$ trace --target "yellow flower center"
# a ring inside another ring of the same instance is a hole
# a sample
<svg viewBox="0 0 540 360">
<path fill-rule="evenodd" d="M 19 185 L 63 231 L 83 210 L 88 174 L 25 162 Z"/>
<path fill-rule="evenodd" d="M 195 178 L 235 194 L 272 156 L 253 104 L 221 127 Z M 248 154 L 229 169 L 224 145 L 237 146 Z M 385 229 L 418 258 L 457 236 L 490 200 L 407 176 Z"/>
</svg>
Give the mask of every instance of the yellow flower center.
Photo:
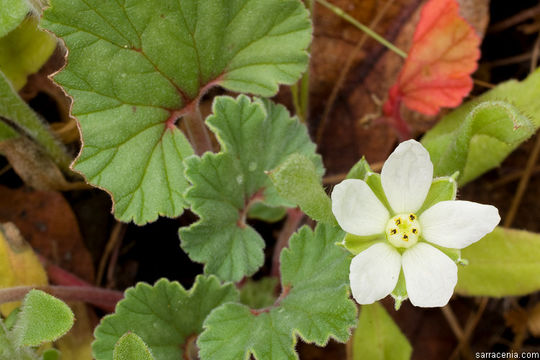
<svg viewBox="0 0 540 360">
<path fill-rule="evenodd" d="M 394 246 L 398 248 L 409 248 L 417 243 L 420 235 L 421 230 L 420 225 L 415 214 L 412 213 L 408 214 L 399 214 L 390 219 L 386 228 L 386 236 L 388 241 Z"/>
</svg>

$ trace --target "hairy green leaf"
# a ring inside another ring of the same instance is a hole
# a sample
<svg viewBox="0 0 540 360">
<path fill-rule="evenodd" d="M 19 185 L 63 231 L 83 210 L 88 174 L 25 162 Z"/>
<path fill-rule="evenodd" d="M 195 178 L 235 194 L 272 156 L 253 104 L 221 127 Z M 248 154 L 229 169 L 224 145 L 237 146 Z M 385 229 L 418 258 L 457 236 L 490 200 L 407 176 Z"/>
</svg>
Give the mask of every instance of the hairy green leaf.
<svg viewBox="0 0 540 360">
<path fill-rule="evenodd" d="M 362 157 L 350 170 L 347 175 L 346 179 L 356 179 L 365 180 L 368 175 L 373 172 L 370 167 L 369 164 L 365 158 L 366 157 Z"/>
<path fill-rule="evenodd" d="M 361 307 L 358 326 L 354 333 L 353 344 L 353 359 L 358 360 L 362 359 L 379 360 L 391 359 L 402 360 L 410 359 L 412 351 L 412 347 L 407 339 L 400 330 L 393 320 L 388 314 L 382 305 L 377 302 L 370 305 L 364 305 Z"/>
<path fill-rule="evenodd" d="M 458 282 L 456 288 L 456 292 L 462 295 L 477 296 L 491 296 L 495 297 L 524 295 L 540 290 L 540 261 L 540 235 L 520 230 L 504 229 L 499 227 L 476 243 L 462 250 L 462 257 L 468 261 L 469 265 L 458 268 Z"/>
<path fill-rule="evenodd" d="M 10 81 L 15 89 L 19 90 L 26 84 L 28 75 L 35 73 L 42 67 L 52 54 L 56 46 L 56 40 L 53 35 L 38 28 L 38 17 L 32 16 L 27 18 L 15 29 L 5 36 L 0 38 L 0 69 Z"/>
<path fill-rule="evenodd" d="M 331 201 L 322 186 L 322 178 L 312 160 L 301 154 L 294 154 L 286 158 L 288 159 L 269 174 L 278 191 L 279 195 L 297 205 L 308 215 L 316 221 L 323 222 L 329 224 L 338 225 L 332 212 Z"/>
<path fill-rule="evenodd" d="M 131 331 L 135 333 L 147 344 L 156 360 L 173 359 L 181 359 L 188 338 L 199 334 L 202 330 L 202 323 L 209 313 L 215 308 L 224 303 L 238 300 L 238 291 L 231 285 L 221 285 L 216 277 L 210 277 L 198 276 L 192 288 L 188 292 L 177 282 L 171 282 L 165 279 L 161 279 L 153 286 L 140 282 L 136 287 L 128 289 L 123 300 L 118 303 L 115 314 L 104 317 L 95 332 L 96 339 L 92 346 L 94 357 L 98 360 L 112 360 L 115 344 L 126 332 Z"/>
<path fill-rule="evenodd" d="M 139 336 L 132 332 L 128 332 L 119 339 L 115 345 L 113 355 L 113 360 L 155 360 L 151 353 L 147 346 L 144 342 Z"/>
<path fill-rule="evenodd" d="M 457 183 L 453 177 L 441 177 L 433 179 L 431 186 L 422 206 L 417 212 L 418 216 L 419 215 L 432 206 L 441 201 L 454 200 L 456 199 L 457 191 Z"/>
<path fill-rule="evenodd" d="M 430 153 L 436 176 L 449 176 L 459 171 L 458 183 L 462 185 L 474 179 L 489 170 L 497 166 L 520 144 L 531 136 L 540 125 L 540 104 L 538 100 L 540 93 L 540 68 L 522 82 L 509 81 L 462 105 L 443 118 L 432 130 L 428 131 L 421 142 Z"/>
<path fill-rule="evenodd" d="M 251 310 L 246 306 L 238 304 L 225 304 L 211 313 L 204 324 L 204 331 L 200 336 L 197 343 L 200 349 L 200 359 L 205 360 L 217 359 L 226 360 L 248 359 L 251 353 L 257 360 L 276 359 L 298 359 L 294 346 L 298 337 L 321 346 L 326 344 L 331 337 L 342 342 L 347 340 L 356 321 L 356 305 L 349 299 L 348 286 L 348 271 L 350 259 L 346 252 L 334 244 L 336 240 L 343 237 L 344 233 L 338 228 L 319 224 L 314 232 L 306 226 L 290 238 L 290 247 L 281 252 L 281 268 L 282 294 L 274 306 L 257 311 Z"/>
<path fill-rule="evenodd" d="M 73 325 L 74 321 L 74 315 L 70 308 L 62 301 L 42 291 L 33 289 L 25 297 L 14 328 L 15 342 L 20 346 L 37 346 L 45 342 L 50 342 L 59 338 L 69 331 Z"/>
<path fill-rule="evenodd" d="M 115 203 L 115 216 L 121 220 L 140 224 L 157 219 L 157 215 L 178 216 L 186 205 L 182 195 L 187 186 L 183 173 L 182 160 L 191 154 L 190 146 L 175 124 L 178 118 L 194 110 L 199 99 L 210 86 L 219 85 L 231 90 L 269 96 L 277 92 L 279 84 L 293 84 L 308 64 L 307 48 L 311 39 L 311 26 L 308 12 L 299 0 L 162 0 L 111 1 L 107 0 L 52 0 L 50 9 L 46 10 L 43 25 L 63 38 L 70 52 L 67 67 L 54 78 L 74 99 L 72 112 L 80 122 L 84 146 L 75 166 L 76 170 L 84 174 L 89 182 L 110 192 Z"/>
<path fill-rule="evenodd" d="M 216 134 L 223 150 L 218 154 L 207 153 L 201 158 L 193 157 L 186 160 L 186 176 L 193 185 L 186 193 L 186 199 L 190 202 L 192 209 L 201 218 L 198 222 L 179 231 L 182 247 L 193 261 L 205 263 L 205 272 L 218 275 L 221 279 L 236 281 L 247 275 L 251 275 L 262 266 L 264 258 L 263 250 L 264 242 L 260 235 L 246 223 L 246 214 L 253 203 L 260 202 L 272 206 L 292 206 L 289 202 L 278 196 L 277 191 L 265 172 L 274 168 L 295 152 L 308 157 L 322 173 L 321 158 L 315 154 L 315 145 L 311 142 L 306 129 L 296 118 L 292 118 L 284 107 L 265 100 L 256 99 L 252 102 L 248 97 L 242 95 L 235 99 L 225 96 L 214 99 L 213 114 L 206 121 Z"/>
<path fill-rule="evenodd" d="M 61 169 L 67 169 L 68 165 L 71 160 L 64 149 L 51 133 L 35 112 L 22 100 L 1 71 L 0 72 L 0 140 L 18 137 L 19 132 L 24 134 L 37 142 L 55 162 Z"/>
</svg>

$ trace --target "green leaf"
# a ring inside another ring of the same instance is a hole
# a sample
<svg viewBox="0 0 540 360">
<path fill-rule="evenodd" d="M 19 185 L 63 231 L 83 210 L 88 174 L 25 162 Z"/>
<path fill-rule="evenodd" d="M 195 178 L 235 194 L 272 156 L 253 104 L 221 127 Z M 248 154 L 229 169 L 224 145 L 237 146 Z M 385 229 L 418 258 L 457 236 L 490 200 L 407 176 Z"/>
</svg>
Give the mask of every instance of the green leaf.
<svg viewBox="0 0 540 360">
<path fill-rule="evenodd" d="M 33 289 L 25 297 L 14 329 L 15 339 L 16 343 L 21 346 L 37 346 L 45 342 L 50 342 L 59 338 L 69 331 L 73 325 L 74 321 L 74 315 L 70 308 L 62 301 L 42 291 Z"/>
<path fill-rule="evenodd" d="M 84 146 L 75 166 L 76 170 L 84 174 L 89 182 L 110 192 L 115 203 L 115 216 L 123 221 L 134 221 L 139 224 L 154 220 L 160 215 L 179 216 L 186 205 L 181 194 L 188 185 L 183 176 L 182 160 L 192 152 L 184 136 L 174 125 L 178 118 L 194 110 L 200 98 L 209 87 L 219 85 L 230 90 L 270 96 L 277 92 L 279 84 L 293 84 L 308 64 L 307 48 L 311 40 L 311 26 L 308 12 L 299 0 L 162 0 L 136 0 L 131 2 L 102 0 L 52 0 L 50 8 L 45 12 L 43 25 L 63 38 L 69 50 L 68 66 L 54 78 L 74 99 L 72 113 L 80 122 Z"/>
<path fill-rule="evenodd" d="M 42 147 L 60 168 L 67 169 L 71 159 L 66 153 L 64 149 L 54 137 L 46 126 L 32 109 L 22 100 L 0 70 L 0 140 L 17 137 L 19 132 L 28 136 L 41 145 Z"/>
<path fill-rule="evenodd" d="M 353 344 L 353 359 L 358 360 L 362 359 L 379 360 L 391 359 L 400 360 L 405 360 L 410 359 L 412 351 L 412 347 L 407 339 L 400 330 L 393 320 L 388 314 L 382 305 L 376 302 L 370 305 L 363 305 L 361 308 L 358 326 L 354 333 Z"/>
<path fill-rule="evenodd" d="M 238 300 L 238 291 L 230 284 L 222 286 L 215 277 L 198 276 L 192 288 L 188 292 L 177 282 L 171 282 L 165 279 L 161 279 L 153 286 L 140 282 L 136 287 L 128 289 L 123 300 L 118 303 L 115 314 L 104 317 L 95 331 L 96 339 L 92 346 L 94 357 L 98 360 L 113 360 L 113 351 L 116 343 L 126 332 L 131 331 L 137 334 L 149 347 L 156 360 L 169 359 L 182 359 L 183 349 L 189 337 L 198 335 L 202 330 L 202 323 L 210 311 L 224 303 Z"/>
<path fill-rule="evenodd" d="M 269 174 L 278 191 L 279 195 L 297 205 L 310 217 L 319 222 L 323 222 L 328 224 L 337 225 L 337 222 L 332 212 L 332 208 L 331 201 L 322 186 L 322 178 L 312 160 L 301 154 L 294 154 L 286 158 L 288 159 Z"/>
<path fill-rule="evenodd" d="M 315 154 L 315 146 L 309 138 L 306 127 L 295 118 L 291 118 L 286 109 L 269 101 L 256 99 L 252 102 L 248 97 L 242 95 L 235 99 L 228 97 L 217 97 L 214 101 L 214 114 L 208 118 L 207 122 L 217 136 L 223 151 L 218 154 L 207 153 L 201 158 L 193 157 L 186 160 L 186 176 L 193 185 L 186 193 L 186 199 L 190 202 L 192 210 L 200 217 L 200 221 L 179 231 L 183 248 L 193 261 L 205 263 L 205 272 L 218 275 L 221 279 L 236 281 L 253 274 L 262 266 L 264 258 L 263 250 L 264 242 L 260 235 L 245 222 L 247 212 L 253 203 L 260 202 L 270 206 L 294 206 L 277 195 L 277 191 L 265 172 L 275 168 L 294 152 L 307 155 L 322 173 L 321 157 Z"/>
<path fill-rule="evenodd" d="M 38 357 L 33 349 L 28 347 L 20 347 L 16 346 L 14 337 L 12 332 L 8 331 L 3 321 L 0 318 L 0 359 L 13 360 L 38 360 Z"/>
<path fill-rule="evenodd" d="M 436 176 L 451 175 L 457 171 L 461 172 L 457 182 L 462 185 L 474 179 L 489 170 L 497 166 L 520 144 L 531 136 L 540 125 L 540 104 L 538 100 L 540 93 L 540 68 L 520 83 L 514 80 L 506 82 L 489 91 L 473 100 L 462 105 L 443 118 L 432 130 L 428 131 L 421 142 L 430 153 Z"/>
<path fill-rule="evenodd" d="M 319 224 L 314 232 L 306 226 L 290 238 L 290 247 L 281 252 L 282 293 L 276 305 L 261 311 L 250 310 L 247 306 L 238 304 L 226 304 L 212 312 L 204 323 L 204 331 L 199 337 L 197 343 L 200 349 L 199 355 L 202 360 L 216 359 L 227 360 L 248 359 L 251 353 L 257 360 L 276 359 L 298 359 L 294 347 L 297 337 L 301 337 L 304 341 L 322 346 L 331 338 L 344 343 L 349 337 L 351 328 L 356 323 L 356 305 L 349 299 L 348 284 L 348 276 L 350 260 L 346 252 L 334 244 L 336 240 L 343 237 L 344 233 L 339 228 Z"/>
<path fill-rule="evenodd" d="M 17 27 L 31 10 L 27 1 L 23 0 L 2 0 L 1 6 L 2 10 L 0 13 L 0 37 L 3 37 Z"/>
<path fill-rule="evenodd" d="M 27 18 L 15 29 L 5 36 L 0 38 L 0 69 L 10 81 L 17 92 L 26 84 L 28 75 L 35 73 L 42 67 L 52 54 L 56 47 L 57 43 L 53 35 L 37 28 L 39 19 L 35 15 Z"/>
<path fill-rule="evenodd" d="M 384 233 L 368 236 L 359 236 L 348 233 L 347 232 L 341 243 L 338 244 L 342 246 L 354 255 L 356 255 L 367 249 L 373 245 L 379 242 L 386 241 L 386 238 Z"/>
<path fill-rule="evenodd" d="M 151 353 L 147 346 L 144 342 L 139 336 L 132 332 L 128 332 L 119 339 L 115 345 L 113 355 L 113 360 L 155 360 Z"/>
<path fill-rule="evenodd" d="M 475 296 L 491 296 L 496 297 L 525 295 L 540 290 L 540 260 L 540 234 L 517 230 L 498 228 L 476 243 L 462 250 L 462 257 L 468 261 L 469 265 L 458 268 L 458 282 L 456 288 L 456 292 L 462 295 Z"/>
<path fill-rule="evenodd" d="M 52 348 L 44 351 L 42 355 L 42 360 L 61 360 L 61 352 L 56 349 Z"/>
<path fill-rule="evenodd" d="M 277 297 L 275 294 L 278 283 L 278 279 L 274 277 L 267 277 L 258 281 L 254 281 L 250 279 L 243 285 L 240 291 L 240 302 L 243 304 L 248 306 L 253 309 L 260 309 L 271 306 L 275 301 Z"/>
</svg>

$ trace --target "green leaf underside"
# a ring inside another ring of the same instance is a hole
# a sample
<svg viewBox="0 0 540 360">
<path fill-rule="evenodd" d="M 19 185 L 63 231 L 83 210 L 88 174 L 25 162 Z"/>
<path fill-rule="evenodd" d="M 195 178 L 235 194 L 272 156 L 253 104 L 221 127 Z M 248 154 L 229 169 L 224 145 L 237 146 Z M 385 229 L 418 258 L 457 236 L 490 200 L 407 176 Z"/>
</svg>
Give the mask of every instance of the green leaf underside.
<svg viewBox="0 0 540 360">
<path fill-rule="evenodd" d="M 540 290 L 540 261 L 540 235 L 524 231 L 505 229 L 499 227 L 476 243 L 462 250 L 462 257 L 470 263 L 466 266 L 458 268 L 458 282 L 456 288 L 456 292 L 462 295 L 475 296 L 491 296 L 496 297 L 525 295 Z"/>
<path fill-rule="evenodd" d="M 166 125 L 168 120 L 172 121 L 210 86 L 219 85 L 234 91 L 243 91 L 266 96 L 275 94 L 280 83 L 293 84 L 307 65 L 308 57 L 305 50 L 311 39 L 311 25 L 305 7 L 298 0 L 168 0 L 164 1 L 52 0 L 50 9 L 45 12 L 43 25 L 63 38 L 70 52 L 67 67 L 54 78 L 74 99 L 72 112 L 80 122 L 84 146 L 75 166 L 76 170 L 84 174 L 89 182 L 110 192 L 115 202 L 115 216 L 121 220 L 140 224 L 157 219 L 157 215 L 178 216 L 186 205 L 181 195 L 187 187 L 181 162 L 193 152 L 183 134 Z"/>
<path fill-rule="evenodd" d="M 224 303 L 238 300 L 238 292 L 231 284 L 222 286 L 216 277 L 198 276 L 192 288 L 188 292 L 177 282 L 171 282 L 165 279 L 161 279 L 153 286 L 140 282 L 135 288 L 131 288 L 126 291 L 124 299 L 117 306 L 115 314 L 104 317 L 94 333 L 96 339 L 92 345 L 94 357 L 98 360 L 108 360 L 113 359 L 113 351 L 116 343 L 126 332 L 130 331 L 136 334 L 147 344 L 156 360 L 173 359 L 181 359 L 186 341 L 188 337 L 199 334 L 202 330 L 202 322 L 212 310 Z"/>
<path fill-rule="evenodd" d="M 62 301 L 42 291 L 33 289 L 25 296 L 14 330 L 16 343 L 25 346 L 37 346 L 45 342 L 50 342 L 59 338 L 69 331 L 73 325 L 74 321 L 74 315 L 70 308 Z"/>
<path fill-rule="evenodd" d="M 24 0 L 2 0 L 2 10 L 0 13 L 0 37 L 3 37 L 17 27 L 23 20 L 30 11 L 30 7 L 28 2 Z"/>
<path fill-rule="evenodd" d="M 248 97 L 242 95 L 235 99 L 228 97 L 219 97 L 214 100 L 214 114 L 207 119 L 207 123 L 216 134 L 222 148 L 219 154 L 206 153 L 202 158 L 193 157 L 186 160 L 186 176 L 193 185 L 186 193 L 186 199 L 190 202 L 192 209 L 201 218 L 198 222 L 179 231 L 183 248 L 193 261 L 205 263 L 205 272 L 217 275 L 224 280 L 238 281 L 244 276 L 252 275 L 262 266 L 264 259 L 263 249 L 265 244 L 260 235 L 251 227 L 245 223 L 244 215 L 248 206 L 255 201 L 261 201 L 268 206 L 291 206 L 291 204 L 278 196 L 277 191 L 265 171 L 273 169 L 286 159 L 291 153 L 301 153 L 311 159 L 320 173 L 322 171 L 321 158 L 315 154 L 315 146 L 309 138 L 306 128 L 296 118 L 292 118 L 284 107 L 268 101 L 256 99 L 252 102 Z"/>
<path fill-rule="evenodd" d="M 358 360 L 362 359 L 379 360 L 391 359 L 402 360 L 410 359 L 412 352 L 412 347 L 407 339 L 380 303 L 377 302 L 370 305 L 364 305 L 361 307 L 358 326 L 354 333 L 353 344 L 353 359 Z"/>
<path fill-rule="evenodd" d="M 347 253 L 334 244 L 337 238 L 343 237 L 343 232 L 338 228 L 319 224 L 314 232 L 305 226 L 290 238 L 290 247 L 281 253 L 282 286 L 289 291 L 279 304 L 262 312 L 252 312 L 247 306 L 238 304 L 226 304 L 212 312 L 204 323 L 204 330 L 197 342 L 202 360 L 220 359 L 227 360 L 248 359 L 251 353 L 257 360 L 276 359 L 298 359 L 294 346 L 298 337 L 321 346 L 327 343 L 330 337 L 342 342 L 347 340 L 356 321 L 356 308 L 348 294 L 348 269 L 350 261 Z"/>
<path fill-rule="evenodd" d="M 301 154 L 293 154 L 281 165 L 271 172 L 270 176 L 280 195 L 284 198 L 299 206 L 305 213 L 316 221 L 323 222 L 329 224 L 338 225 L 332 212 L 331 201 L 322 186 L 322 177 L 318 172 L 312 160 Z"/>
<path fill-rule="evenodd" d="M 40 144 L 46 151 L 49 156 L 62 168 L 66 169 L 69 164 L 70 159 L 66 154 L 64 149 L 56 139 L 54 138 L 49 130 L 34 111 L 23 101 L 6 78 L 4 74 L 0 70 L 0 140 L 5 140 L 11 138 L 19 137 L 19 132 L 12 127 L 11 124 L 17 126 L 19 130 Z"/>
<path fill-rule="evenodd" d="M 32 348 L 28 347 L 20 347 L 16 346 L 13 332 L 8 330 L 1 318 L 0 321 L 0 359 L 13 360 L 38 360 L 38 357 L 35 353 Z"/>
<path fill-rule="evenodd" d="M 139 336 L 134 333 L 128 332 L 119 339 L 115 345 L 113 355 L 113 360 L 155 360 L 151 353 L 147 346 L 144 342 Z"/>
<path fill-rule="evenodd" d="M 422 140 L 422 144 L 427 148 L 430 153 L 436 176 L 452 175 L 456 171 L 461 172 L 458 181 L 461 186 L 489 170 L 499 165 L 518 145 L 530 137 L 540 125 L 540 104 L 538 100 L 540 93 L 540 70 L 537 70 L 521 83 L 513 80 L 502 84 L 471 101 L 464 104 L 443 118 L 432 130 L 428 131 Z"/>
</svg>

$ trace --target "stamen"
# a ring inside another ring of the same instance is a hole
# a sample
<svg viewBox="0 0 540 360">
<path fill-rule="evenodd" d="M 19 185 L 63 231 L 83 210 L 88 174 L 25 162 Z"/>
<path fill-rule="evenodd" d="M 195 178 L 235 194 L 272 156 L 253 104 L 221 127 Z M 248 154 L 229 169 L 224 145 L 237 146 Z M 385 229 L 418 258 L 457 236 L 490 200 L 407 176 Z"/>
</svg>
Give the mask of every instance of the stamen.
<svg viewBox="0 0 540 360">
<path fill-rule="evenodd" d="M 397 229 L 391 229 L 390 233 L 392 234 L 390 235 L 395 235 L 397 233 Z"/>
<path fill-rule="evenodd" d="M 401 219 L 399 218 L 395 220 L 395 224 L 398 225 L 402 224 L 401 223 Z"/>
<path fill-rule="evenodd" d="M 415 228 L 413 228 L 412 231 L 413 234 L 417 234 L 418 230 Z"/>
<path fill-rule="evenodd" d="M 404 234 L 403 236 L 403 240 L 408 241 L 408 235 Z"/>
<path fill-rule="evenodd" d="M 413 221 L 416 219 L 415 215 L 414 214 L 410 214 L 409 217 L 410 220 Z"/>
</svg>

